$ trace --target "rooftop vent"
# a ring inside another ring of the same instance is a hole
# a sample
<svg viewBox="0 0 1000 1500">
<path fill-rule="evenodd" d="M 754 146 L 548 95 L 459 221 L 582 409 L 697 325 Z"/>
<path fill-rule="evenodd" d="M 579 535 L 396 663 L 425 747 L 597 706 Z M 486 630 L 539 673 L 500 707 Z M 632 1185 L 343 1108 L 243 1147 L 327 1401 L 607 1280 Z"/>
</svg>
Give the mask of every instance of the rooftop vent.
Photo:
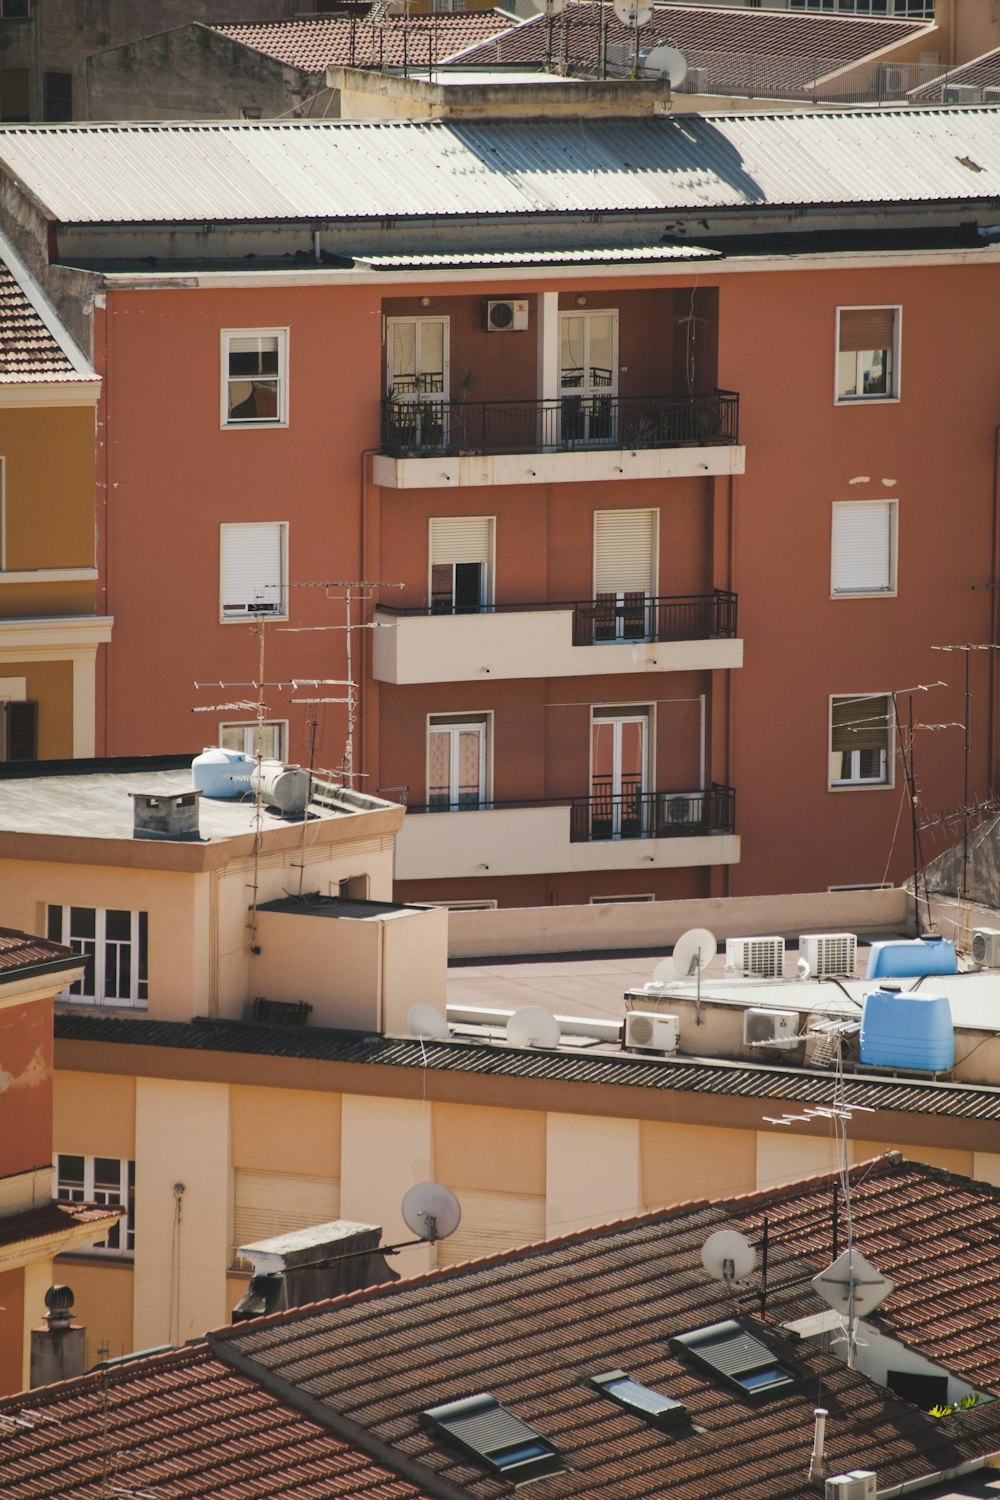
<svg viewBox="0 0 1000 1500">
<path fill-rule="evenodd" d="M 194 841 L 200 839 L 199 820 L 199 799 L 202 794 L 200 790 L 192 789 L 181 793 L 169 794 L 129 793 L 133 801 L 133 834 L 136 839 L 155 839 L 177 841 Z"/>
<path fill-rule="evenodd" d="M 877 1474 L 872 1471 L 855 1470 L 826 1480 L 824 1500 L 874 1500 L 877 1493 Z"/>
<path fill-rule="evenodd" d="M 515 1483 L 557 1472 L 563 1467 L 557 1448 L 529 1425 L 499 1404 L 491 1395 L 484 1393 L 420 1412 L 420 1425 L 441 1437 L 448 1443 L 477 1460 L 493 1473 Z"/>
<path fill-rule="evenodd" d="M 651 1389 L 633 1380 L 624 1370 L 618 1369 L 590 1377 L 589 1382 L 592 1387 L 634 1414 L 643 1418 L 661 1430 L 668 1430 L 685 1424 L 688 1420 L 686 1408 L 683 1403 Z"/>
<path fill-rule="evenodd" d="M 785 1393 L 799 1382 L 799 1375 L 793 1367 L 785 1363 L 756 1336 L 734 1319 L 670 1338 L 670 1348 L 704 1371 L 718 1378 L 744 1395 L 763 1396 Z"/>
<path fill-rule="evenodd" d="M 739 975 L 744 977 L 779 978 L 783 977 L 784 959 L 784 938 L 769 936 L 767 937 L 737 938 L 726 939 L 726 951 L 725 972 L 729 976 Z"/>
</svg>

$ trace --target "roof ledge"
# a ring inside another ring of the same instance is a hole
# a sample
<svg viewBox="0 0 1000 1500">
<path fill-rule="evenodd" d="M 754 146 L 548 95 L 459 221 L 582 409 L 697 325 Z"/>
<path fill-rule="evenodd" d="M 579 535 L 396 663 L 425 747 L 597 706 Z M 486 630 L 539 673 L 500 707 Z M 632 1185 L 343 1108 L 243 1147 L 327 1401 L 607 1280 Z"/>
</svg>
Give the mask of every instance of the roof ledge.
<svg viewBox="0 0 1000 1500">
<path fill-rule="evenodd" d="M 644 117 L 669 113 L 671 98 L 669 81 L 662 79 L 582 80 L 538 72 L 537 81 L 498 82 L 494 73 L 484 82 L 449 84 L 420 78 L 347 67 L 329 67 L 326 76 L 327 87 L 341 92 L 341 118 L 450 119 L 489 119 L 605 117 Z"/>
</svg>

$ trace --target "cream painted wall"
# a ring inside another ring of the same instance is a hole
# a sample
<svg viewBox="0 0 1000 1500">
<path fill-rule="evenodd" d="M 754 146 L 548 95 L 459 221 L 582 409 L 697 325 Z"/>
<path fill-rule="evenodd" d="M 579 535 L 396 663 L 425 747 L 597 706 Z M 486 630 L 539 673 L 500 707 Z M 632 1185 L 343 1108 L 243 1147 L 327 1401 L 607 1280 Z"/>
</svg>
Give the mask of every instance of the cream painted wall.
<svg viewBox="0 0 1000 1500">
<path fill-rule="evenodd" d="M 414 1238 L 398 1211 L 404 1194 L 413 1185 L 434 1179 L 432 1107 L 421 1101 L 373 1098 L 344 1094 L 342 1101 L 341 1215 L 346 1219 L 381 1226 L 385 1243 L 401 1242 Z M 393 1269 L 405 1277 L 430 1269 L 435 1262 L 433 1248 L 420 1246 L 405 1250 L 392 1260 Z"/>
<path fill-rule="evenodd" d="M 756 1138 L 756 1186 L 759 1191 L 801 1178 L 837 1170 L 841 1163 L 841 1152 L 836 1142 L 829 1138 L 782 1133 L 758 1132 Z M 877 1149 L 866 1154 L 877 1154 Z"/>
<path fill-rule="evenodd" d="M 135 1109 L 136 1081 L 134 1077 L 72 1072 L 57 1069 L 54 1074 L 53 1095 L 53 1148 L 55 1153 L 71 1153 L 135 1159 Z"/>
<path fill-rule="evenodd" d="M 88 1366 L 100 1360 L 103 1348 L 112 1359 L 137 1348 L 133 1335 L 134 1265 L 129 1261 L 106 1257 L 80 1255 L 57 1261 L 54 1267 L 54 1280 L 71 1286 L 75 1295 L 76 1321 L 86 1329 L 86 1350 Z"/>
<path fill-rule="evenodd" d="M 383 923 L 383 949 L 382 972 L 383 997 L 382 1014 L 384 1031 L 394 1034 L 408 1034 L 408 1015 L 410 1007 L 417 1002 L 433 1004 L 444 1016 L 446 1010 L 448 914 L 446 909 L 429 909 Z"/>
<path fill-rule="evenodd" d="M 546 1115 L 540 1112 L 442 1103 L 434 1103 L 433 1108 L 434 1168 L 437 1179 L 457 1190 L 465 1188 L 497 1192 L 543 1195 L 546 1190 Z"/>
<path fill-rule="evenodd" d="M 909 1144 L 905 1145 L 876 1143 L 871 1141 L 855 1140 L 850 1143 L 852 1161 L 863 1161 L 887 1151 L 897 1151 L 906 1159 L 926 1163 L 964 1176 L 975 1176 L 975 1152 Z"/>
<path fill-rule="evenodd" d="M 640 1177 L 639 1121 L 576 1115 L 547 1115 L 547 1191 L 546 1235 L 552 1237 L 568 1234 L 589 1226 L 610 1222 L 641 1211 L 643 1205 Z"/>
<path fill-rule="evenodd" d="M 230 1212 L 229 1091 L 227 1085 L 140 1078 L 136 1082 L 136 1244 L 134 1302 L 134 1336 L 138 1348 L 182 1341 L 224 1323 L 226 1315 L 226 1265 L 228 1260 Z M 176 1225 L 174 1186 L 184 1183 L 178 1231 Z"/>
<path fill-rule="evenodd" d="M 45 1304 L 44 1299 L 45 1292 L 57 1279 L 53 1273 L 53 1260 L 47 1259 L 30 1263 L 23 1268 L 24 1286 L 22 1357 L 22 1388 L 27 1389 L 30 1384 L 30 1333 L 33 1328 L 44 1327 Z"/>
<path fill-rule="evenodd" d="M 975 1152 L 973 1156 L 973 1176 L 979 1180 L 987 1182 L 995 1186 L 1000 1186 L 1000 1154 Z"/>
<path fill-rule="evenodd" d="M 339 1180 L 341 1169 L 341 1098 L 340 1094 L 234 1085 L 230 1089 L 230 1130 L 232 1167 L 269 1171 L 291 1171 Z"/>
<path fill-rule="evenodd" d="M 756 1139 L 751 1131 L 650 1121 L 641 1121 L 640 1142 L 643 1206 L 651 1209 L 687 1201 L 754 1191 L 756 1184 Z"/>
</svg>

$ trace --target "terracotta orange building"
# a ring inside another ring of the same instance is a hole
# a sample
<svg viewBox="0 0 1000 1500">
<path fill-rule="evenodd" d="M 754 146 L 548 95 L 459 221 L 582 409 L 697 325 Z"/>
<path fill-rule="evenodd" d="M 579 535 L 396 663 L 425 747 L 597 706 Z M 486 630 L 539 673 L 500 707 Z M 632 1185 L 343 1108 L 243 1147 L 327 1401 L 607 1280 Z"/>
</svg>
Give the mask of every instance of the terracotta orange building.
<svg viewBox="0 0 1000 1500">
<path fill-rule="evenodd" d="M 50 292 L 104 379 L 98 492 L 107 497 L 103 574 L 116 624 L 99 711 L 99 748 L 110 754 L 196 749 L 213 740 L 339 769 L 349 754 L 343 678 L 357 681 L 353 766 L 358 786 L 409 805 L 397 852 L 397 893 L 406 899 L 521 906 L 878 885 L 911 868 L 910 772 L 928 818 L 952 811 L 963 796 L 964 659 L 935 647 L 996 642 L 998 250 L 991 230 L 1000 183 L 996 111 L 880 110 L 781 116 L 669 116 L 660 84 L 594 83 L 586 126 L 558 99 L 532 120 L 524 91 L 491 118 L 62 128 L 42 135 L 12 128 L 0 137 L 0 171 Z M 995 681 L 988 651 L 971 660 L 970 795 L 985 795 L 995 774 Z M 255 738 L 253 705 L 260 658 L 251 620 L 265 626 L 266 730 Z"/>
</svg>

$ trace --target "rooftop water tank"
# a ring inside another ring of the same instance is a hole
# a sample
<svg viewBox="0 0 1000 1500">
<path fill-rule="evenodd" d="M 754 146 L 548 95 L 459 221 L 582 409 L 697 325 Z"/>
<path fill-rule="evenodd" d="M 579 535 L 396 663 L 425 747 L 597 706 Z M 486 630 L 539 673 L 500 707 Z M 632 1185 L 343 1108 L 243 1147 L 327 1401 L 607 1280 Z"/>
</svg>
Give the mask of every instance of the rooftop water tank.
<svg viewBox="0 0 1000 1500">
<path fill-rule="evenodd" d="M 873 943 L 870 949 L 867 972 L 868 979 L 918 977 L 924 975 L 944 975 L 957 973 L 957 960 L 953 942 L 943 939 L 937 934 L 929 934 L 914 940 L 895 940 Z"/>
<path fill-rule="evenodd" d="M 193 786 L 207 797 L 218 799 L 235 799 L 250 793 L 250 777 L 255 765 L 254 758 L 239 751 L 217 747 L 207 747 L 192 763 Z"/>
<path fill-rule="evenodd" d="M 261 761 L 259 769 L 255 767 L 251 777 L 251 784 L 254 791 L 258 791 L 265 802 L 283 813 L 303 815 L 308 805 L 309 773 L 300 767 L 286 765 L 279 760 L 266 759 Z"/>
<path fill-rule="evenodd" d="M 862 1064 L 899 1068 L 925 1072 L 938 1072 L 950 1070 L 954 1061 L 954 1031 L 948 998 L 913 992 L 902 993 L 898 986 L 886 983 L 865 996 L 860 1037 L 860 1060 Z"/>
</svg>

